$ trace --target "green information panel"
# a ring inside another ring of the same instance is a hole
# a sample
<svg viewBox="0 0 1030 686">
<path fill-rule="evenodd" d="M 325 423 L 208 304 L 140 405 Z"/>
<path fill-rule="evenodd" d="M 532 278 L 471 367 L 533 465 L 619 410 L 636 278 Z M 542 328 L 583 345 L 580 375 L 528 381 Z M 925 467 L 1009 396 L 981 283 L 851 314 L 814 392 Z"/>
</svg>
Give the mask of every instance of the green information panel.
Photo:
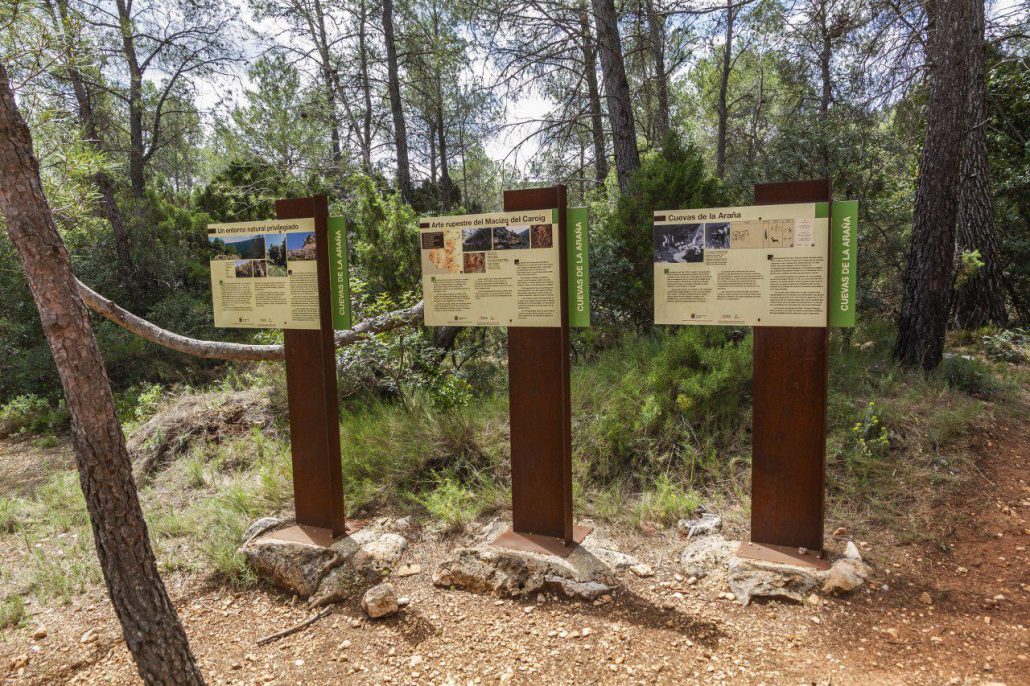
<svg viewBox="0 0 1030 686">
<path fill-rule="evenodd" d="M 567 221 L 566 234 L 569 305 L 569 325 L 575 328 L 590 327 L 590 295 L 588 237 L 589 222 L 588 207 L 569 207 L 566 212 Z"/>
<path fill-rule="evenodd" d="M 334 330 L 345 330 L 351 328 L 351 308 L 349 288 L 349 276 L 346 229 L 344 217 L 328 217 L 328 230 L 330 265 L 330 289 L 333 326 Z"/>
<path fill-rule="evenodd" d="M 832 202 L 830 258 L 829 289 L 829 327 L 853 328 L 856 323 L 858 201 L 850 200 Z M 827 203 L 816 203 L 817 217 L 827 217 Z"/>
</svg>

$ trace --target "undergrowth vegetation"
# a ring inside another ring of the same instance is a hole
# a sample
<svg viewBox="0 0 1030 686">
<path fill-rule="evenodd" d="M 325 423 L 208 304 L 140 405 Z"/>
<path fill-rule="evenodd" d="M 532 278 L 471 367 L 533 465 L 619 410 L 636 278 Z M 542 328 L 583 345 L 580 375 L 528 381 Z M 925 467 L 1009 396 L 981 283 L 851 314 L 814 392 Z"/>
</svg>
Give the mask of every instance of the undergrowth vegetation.
<svg viewBox="0 0 1030 686">
<path fill-rule="evenodd" d="M 572 379 L 574 491 L 576 515 L 651 527 L 671 526 L 703 505 L 721 511 L 733 526 L 747 521 L 750 452 L 751 334 L 724 328 L 683 327 L 647 334 L 581 335 Z M 341 364 L 341 432 L 345 499 L 353 517 L 413 513 L 444 534 L 510 507 L 508 405 L 502 336 L 472 330 L 450 353 L 435 347 L 427 332 L 394 331 L 347 352 L 349 364 Z M 901 369 L 891 358 L 892 328 L 876 324 L 832 336 L 828 424 L 828 515 L 833 525 L 878 526 L 898 538 L 928 538 L 950 526 L 949 510 L 939 505 L 976 474 L 968 439 L 975 428 L 1017 393 L 1023 368 L 997 352 L 987 334 L 954 341 L 944 366 L 932 374 Z M 152 464 L 146 451 L 174 444 L 177 449 L 139 482 L 150 533 L 163 570 L 210 574 L 225 584 L 248 584 L 256 580 L 237 550 L 243 529 L 258 517 L 274 513 L 289 515 L 293 496 L 282 370 L 278 365 L 260 364 L 226 375 L 209 389 L 142 385 L 118 396 L 119 412 L 133 438 L 138 465 Z M 65 601 L 100 580 L 84 500 L 74 470 L 57 471 L 30 492 L 0 492 L 0 541 L 22 562 L 0 576 L 0 626 L 22 622 L 24 593 L 41 600 Z M 52 433 L 54 406 L 19 397 L 0 411 L 22 433 Z M 401 364 L 420 366 L 435 359 L 437 368 L 399 374 Z M 36 424 L 20 419 L 36 406 L 47 420 Z"/>
</svg>

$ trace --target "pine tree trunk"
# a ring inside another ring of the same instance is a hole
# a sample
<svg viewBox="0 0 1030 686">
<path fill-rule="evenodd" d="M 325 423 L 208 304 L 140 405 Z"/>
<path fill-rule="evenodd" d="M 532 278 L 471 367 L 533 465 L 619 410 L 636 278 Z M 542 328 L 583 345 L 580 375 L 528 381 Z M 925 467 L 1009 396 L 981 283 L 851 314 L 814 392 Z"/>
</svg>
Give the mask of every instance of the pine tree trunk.
<svg viewBox="0 0 1030 686">
<path fill-rule="evenodd" d="M 314 0 L 315 26 L 309 24 L 310 29 L 313 33 L 312 38 L 315 42 L 318 50 L 330 127 L 331 153 L 334 164 L 338 165 L 342 160 L 342 148 L 336 104 L 336 93 L 339 87 L 338 78 L 332 62 L 325 25 L 324 12 L 322 7 L 321 0 Z M 333 172 L 339 172 L 338 168 Z"/>
<path fill-rule="evenodd" d="M 655 74 L 656 112 L 654 128 L 655 143 L 660 144 L 669 130 L 670 126 L 670 109 L 668 91 L 668 76 L 666 72 L 665 55 L 665 17 L 656 9 L 655 0 L 645 0 L 649 35 L 649 45 L 654 63 Z"/>
<path fill-rule="evenodd" d="M 388 73 L 388 87 L 394 130 L 398 185 L 402 199 L 410 204 L 413 198 L 406 128 L 400 89 L 399 70 L 393 19 L 393 0 L 383 0 L 382 9 Z"/>
<path fill-rule="evenodd" d="M 368 11 L 366 2 L 362 0 L 359 5 L 360 13 L 358 36 L 358 49 L 364 107 L 360 134 L 363 171 L 368 175 L 372 175 L 372 135 L 373 107 L 368 62 L 367 30 L 368 20 Z"/>
<path fill-rule="evenodd" d="M 613 140 L 618 181 L 623 192 L 627 192 L 632 174 L 641 164 L 637 145 L 633 111 L 618 27 L 618 19 L 613 0 L 592 0 L 597 29 L 598 43 L 602 66 Z"/>
<path fill-rule="evenodd" d="M 104 152 L 88 88 L 81 72 L 77 66 L 78 61 L 76 56 L 73 36 L 69 32 L 73 24 L 69 15 L 67 0 L 57 0 L 55 14 L 52 5 L 49 5 L 54 23 L 60 29 L 66 61 L 64 69 L 72 86 L 78 108 L 79 120 L 87 139 L 87 143 L 98 152 Z M 134 269 L 127 229 L 116 200 L 113 179 L 101 168 L 95 175 L 95 182 L 100 193 L 101 204 L 105 215 L 112 227 L 118 264 L 119 283 L 126 294 L 132 294 L 134 290 L 133 276 Z"/>
<path fill-rule="evenodd" d="M 122 46 L 129 72 L 129 90 L 128 99 L 130 144 L 129 155 L 129 176 L 131 189 L 134 197 L 139 198 L 143 196 L 145 185 L 145 157 L 143 133 L 143 87 L 142 74 L 136 50 L 130 6 L 123 0 L 117 0 L 116 5 L 121 26 L 121 34 Z"/>
<path fill-rule="evenodd" d="M 971 35 L 970 58 L 970 82 L 968 88 L 969 130 L 964 142 L 959 194 L 959 217 L 957 231 L 957 247 L 960 252 L 978 251 L 983 265 L 975 273 L 962 281 L 955 290 L 955 315 L 958 326 L 967 329 L 975 329 L 992 323 L 1002 325 L 1007 323 L 1005 295 L 998 242 L 995 229 L 993 205 L 989 180 L 986 133 L 986 100 L 985 19 L 983 2 L 977 2 L 974 21 L 970 26 Z"/>
<path fill-rule="evenodd" d="M 594 160 L 595 180 L 598 187 L 603 186 L 608 174 L 608 164 L 603 121 L 603 114 L 597 77 L 597 55 L 591 32 L 588 8 L 584 1 L 580 6 L 579 16 L 585 77 L 587 81 Z"/>
<path fill-rule="evenodd" d="M 203 679 L 193 657 L 183 628 L 160 577 L 137 494 L 130 459 L 115 411 L 109 380 L 84 306 L 77 293 L 69 256 L 55 226 L 43 192 L 29 130 L 17 110 L 5 67 L 0 65 L 0 207 L 6 219 L 7 230 L 19 254 L 60 377 L 72 422 L 72 433 L 81 484 L 91 522 L 97 553 L 114 609 L 122 625 L 124 638 L 144 681 L 149 684 L 203 684 Z"/>
<path fill-rule="evenodd" d="M 731 73 L 732 61 L 732 48 L 734 36 L 734 25 L 737 11 L 733 5 L 733 0 L 727 0 L 727 8 L 724 46 L 721 65 L 719 94 L 718 101 L 718 122 L 716 156 L 716 173 L 719 179 L 725 179 L 728 127 L 728 84 Z"/>
<path fill-rule="evenodd" d="M 451 207 L 452 183 L 449 171 L 447 145 L 444 115 L 444 106 L 442 90 L 442 79 L 438 72 L 436 76 L 436 114 L 437 118 L 436 127 L 437 131 L 440 166 L 440 181 L 441 207 L 443 211 L 448 211 Z"/>
<path fill-rule="evenodd" d="M 931 92 L 928 105 L 926 137 L 920 158 L 911 241 L 895 355 L 905 365 L 934 369 L 941 363 L 949 314 L 955 250 L 955 232 L 962 143 L 966 133 L 969 38 L 968 24 L 974 21 L 975 0 L 937 0 L 933 5 L 927 49 Z"/>
<path fill-rule="evenodd" d="M 831 158 L 828 138 L 830 129 L 829 118 L 829 111 L 832 100 L 832 77 L 831 68 L 833 56 L 833 49 L 832 38 L 829 25 L 829 2 L 823 2 L 820 7 L 821 46 L 819 54 L 821 81 L 820 114 L 821 127 L 819 143 L 822 166 L 822 172 L 825 177 L 830 177 Z"/>
</svg>

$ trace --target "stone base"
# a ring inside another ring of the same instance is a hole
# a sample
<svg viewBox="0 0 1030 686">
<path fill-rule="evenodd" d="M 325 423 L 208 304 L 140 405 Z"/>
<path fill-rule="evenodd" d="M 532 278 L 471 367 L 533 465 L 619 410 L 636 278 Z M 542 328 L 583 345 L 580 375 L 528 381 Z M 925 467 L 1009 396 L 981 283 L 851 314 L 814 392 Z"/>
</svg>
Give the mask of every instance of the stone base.
<svg viewBox="0 0 1030 686">
<path fill-rule="evenodd" d="M 577 599 L 592 601 L 618 588 L 617 573 L 638 564 L 636 559 L 615 550 L 587 545 L 579 545 L 565 558 L 537 553 L 485 546 L 462 548 L 457 550 L 454 556 L 440 565 L 433 579 L 435 586 L 465 589 L 470 592 L 507 597 L 526 597 L 532 594 L 550 592 Z"/>
<path fill-rule="evenodd" d="M 371 524 L 350 535 L 339 538 L 326 547 L 275 535 L 287 523 L 264 517 L 249 528 L 240 551 L 259 577 L 285 591 L 309 600 L 313 605 L 320 606 L 349 598 L 381 580 L 384 573 L 395 568 L 408 544 L 406 539 L 383 523 Z"/>
<path fill-rule="evenodd" d="M 739 602 L 747 606 L 753 598 L 771 598 L 802 603 L 811 592 L 818 591 L 827 594 L 848 593 L 859 587 L 871 576 L 872 570 L 849 547 L 849 556 L 836 560 L 826 569 L 819 569 L 809 566 L 799 566 L 739 557 L 735 554 L 739 544 L 717 534 L 690 541 L 682 553 L 681 564 L 685 574 L 699 579 L 708 577 L 720 584 L 724 581 Z"/>
</svg>

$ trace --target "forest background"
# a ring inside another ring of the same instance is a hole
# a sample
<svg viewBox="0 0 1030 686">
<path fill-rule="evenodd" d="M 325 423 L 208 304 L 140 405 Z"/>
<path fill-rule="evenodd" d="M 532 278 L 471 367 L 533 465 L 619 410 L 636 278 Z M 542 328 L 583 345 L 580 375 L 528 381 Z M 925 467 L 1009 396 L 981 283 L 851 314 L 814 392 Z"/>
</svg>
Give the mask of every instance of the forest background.
<svg viewBox="0 0 1030 686">
<path fill-rule="evenodd" d="M 750 0 L 704 3 L 691 0 L 458 2 L 391 0 L 29 0 L 3 3 L 0 45 L 33 140 L 50 206 L 81 282 L 156 325 L 196 339 L 280 343 L 281 333 L 213 329 L 205 224 L 270 218 L 276 199 L 322 193 L 348 222 L 355 321 L 411 306 L 420 299 L 416 216 L 500 210 L 502 190 L 565 182 L 572 202 L 590 206 L 593 327 L 574 333 L 574 415 L 577 507 L 602 517 L 630 517 L 639 525 L 665 524 L 715 498 L 744 502 L 749 444 L 750 334 L 744 330 L 652 326 L 650 212 L 656 208 L 749 204 L 754 183 L 830 177 L 836 198 L 860 201 L 858 329 L 834 331 L 830 423 L 831 505 L 871 516 L 905 516 L 908 534 L 934 524 L 933 498 L 925 492 L 969 468 L 940 461 L 943 448 L 974 429 L 985 404 L 1015 392 L 1013 364 L 1026 360 L 1030 314 L 1030 65 L 1026 2 L 850 0 Z M 146 507 L 163 565 L 190 569 L 195 559 L 169 544 L 199 530 L 211 532 L 199 548 L 218 573 L 235 582 L 253 580 L 235 551 L 236 536 L 250 518 L 290 503 L 282 365 L 199 360 L 158 347 L 97 316 L 93 324 L 141 471 Z M 417 508 L 455 528 L 508 502 L 504 330 L 427 328 L 399 327 L 338 351 L 347 507 L 358 513 Z M 22 436 L 44 449 L 58 442 L 68 422 L 53 362 L 13 244 L 0 233 L 0 435 Z M 947 247 L 945 308 L 937 322 L 951 329 L 948 353 L 923 330 L 906 346 L 906 314 L 932 276 L 918 251 L 941 242 Z M 45 491 L 0 499 L 0 531 L 41 534 L 37 527 L 85 526 L 83 520 L 25 522 L 39 504 L 81 510 L 72 471 L 58 471 Z M 239 402 L 261 408 L 262 420 L 201 442 L 181 413 L 198 404 L 210 415 Z M 168 481 L 206 494 L 178 510 L 146 483 L 175 456 Z M 960 103 L 963 116 L 949 124 L 932 107 L 934 89 Z M 962 170 L 942 186 L 931 175 L 937 161 Z M 39 560 L 39 593 L 67 593 L 47 586 L 46 560 Z M 938 207 L 951 208 L 952 223 L 933 223 Z M 942 48 L 934 21 L 958 42 Z"/>
</svg>

